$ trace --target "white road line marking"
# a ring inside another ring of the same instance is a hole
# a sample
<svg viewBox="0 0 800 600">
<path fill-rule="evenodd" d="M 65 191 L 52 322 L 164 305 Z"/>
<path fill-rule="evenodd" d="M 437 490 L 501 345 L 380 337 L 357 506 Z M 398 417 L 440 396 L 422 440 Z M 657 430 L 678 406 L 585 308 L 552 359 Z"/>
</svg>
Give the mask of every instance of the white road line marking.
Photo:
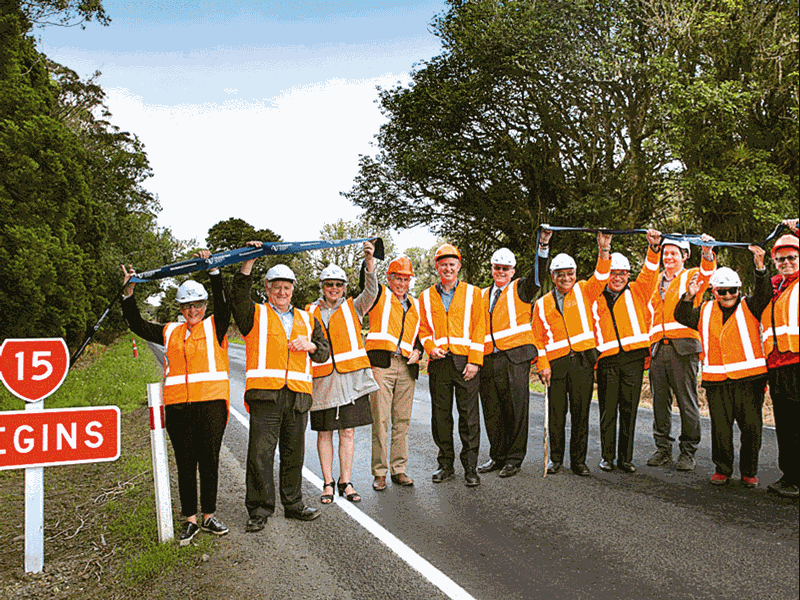
<svg viewBox="0 0 800 600">
<path fill-rule="evenodd" d="M 431 583 L 438 588 L 449 598 L 453 600 L 476 600 L 474 597 L 404 543 L 362 511 L 354 506 L 351 502 L 335 497 L 334 501 L 341 509 L 397 555 L 401 559 L 417 571 Z M 307 468 L 303 466 L 303 477 L 322 492 L 323 480 Z M 230 413 L 249 431 L 249 420 L 231 406 Z"/>
</svg>

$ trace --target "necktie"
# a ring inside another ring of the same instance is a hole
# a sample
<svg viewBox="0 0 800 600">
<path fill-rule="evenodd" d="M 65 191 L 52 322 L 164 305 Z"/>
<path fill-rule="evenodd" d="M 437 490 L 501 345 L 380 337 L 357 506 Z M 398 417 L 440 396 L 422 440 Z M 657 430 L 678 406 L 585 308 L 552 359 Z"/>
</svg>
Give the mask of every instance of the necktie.
<svg viewBox="0 0 800 600">
<path fill-rule="evenodd" d="M 491 297 L 489 312 L 493 312 L 493 310 L 498 298 L 501 293 L 501 289 L 497 288 L 496 287 Z"/>
</svg>

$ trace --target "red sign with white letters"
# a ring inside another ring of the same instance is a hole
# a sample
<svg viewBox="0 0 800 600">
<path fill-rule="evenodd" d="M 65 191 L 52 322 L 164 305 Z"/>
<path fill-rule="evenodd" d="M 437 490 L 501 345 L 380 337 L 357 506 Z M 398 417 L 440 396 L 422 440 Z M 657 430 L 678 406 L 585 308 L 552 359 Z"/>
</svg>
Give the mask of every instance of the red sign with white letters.
<svg viewBox="0 0 800 600">
<path fill-rule="evenodd" d="M 0 346 L 0 377 L 10 392 L 27 402 L 35 402 L 43 399 L 57 390 L 63 382 L 69 369 L 69 353 L 65 341 L 60 338 L 40 338 L 36 339 L 6 339 Z"/>
<path fill-rule="evenodd" d="M 0 470 L 31 467 L 113 461 L 120 456 L 120 410 L 115 406 L 0 412 Z"/>
</svg>

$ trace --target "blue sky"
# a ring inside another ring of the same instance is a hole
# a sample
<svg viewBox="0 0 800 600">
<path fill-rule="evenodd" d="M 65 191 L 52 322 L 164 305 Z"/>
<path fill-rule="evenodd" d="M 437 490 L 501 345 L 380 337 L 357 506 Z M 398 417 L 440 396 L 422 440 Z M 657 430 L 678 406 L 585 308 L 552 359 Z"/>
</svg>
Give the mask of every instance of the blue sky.
<svg viewBox="0 0 800 600">
<path fill-rule="evenodd" d="M 267 227 L 289 240 L 317 239 L 320 227 L 339 218 L 354 219 L 360 211 L 341 198 L 338 192 L 349 190 L 357 170 L 358 153 L 375 153 L 370 144 L 383 120 L 376 103 L 376 86 L 388 87 L 407 82 L 412 66 L 441 52 L 438 39 L 430 34 L 429 22 L 446 8 L 444 1 L 345 1 L 223 2 L 164 0 L 105 0 L 104 5 L 113 22 L 107 28 L 91 23 L 86 29 L 53 27 L 35 31 L 42 51 L 85 76 L 99 69 L 115 124 L 141 137 L 156 175 L 146 185 L 159 196 L 163 209 L 158 221 L 183 239 L 195 238 L 202 244 L 209 226 L 228 217 L 243 218 L 258 228 Z M 431 234 L 418 230 L 395 238 L 401 248 L 434 243 Z"/>
</svg>

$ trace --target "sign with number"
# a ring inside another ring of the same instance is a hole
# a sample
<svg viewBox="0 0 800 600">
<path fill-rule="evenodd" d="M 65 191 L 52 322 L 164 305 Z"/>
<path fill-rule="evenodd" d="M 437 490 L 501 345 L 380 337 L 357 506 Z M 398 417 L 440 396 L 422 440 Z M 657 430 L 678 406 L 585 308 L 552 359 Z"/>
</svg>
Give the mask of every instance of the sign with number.
<svg viewBox="0 0 800 600">
<path fill-rule="evenodd" d="M 37 339 L 6 339 L 0 347 L 0 376 L 10 392 L 27 402 L 35 402 L 43 399 L 55 392 L 63 382 L 69 369 L 69 353 L 66 344 L 62 338 L 41 338 Z"/>
</svg>

